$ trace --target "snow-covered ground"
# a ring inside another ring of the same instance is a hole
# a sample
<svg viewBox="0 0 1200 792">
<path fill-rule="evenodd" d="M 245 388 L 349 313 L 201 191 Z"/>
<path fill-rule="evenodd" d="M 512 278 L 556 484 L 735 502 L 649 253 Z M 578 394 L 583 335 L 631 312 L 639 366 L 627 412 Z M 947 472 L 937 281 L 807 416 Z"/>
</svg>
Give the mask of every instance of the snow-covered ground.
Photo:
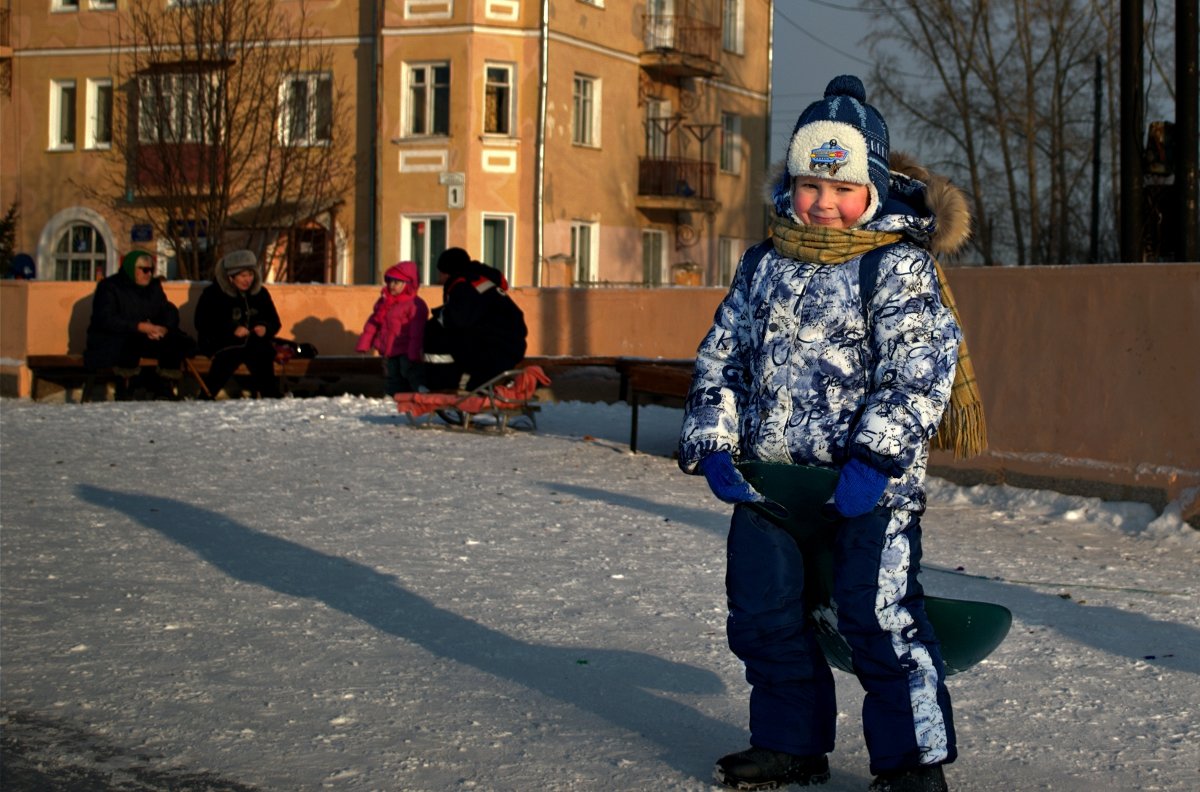
<svg viewBox="0 0 1200 792">
<path fill-rule="evenodd" d="M 347 397 L 268 402 L 39 404 L 0 402 L 0 584 L 4 789 L 233 790 L 708 790 L 713 759 L 746 746 L 746 684 L 724 641 L 723 571 L 727 507 L 711 498 L 702 479 L 681 474 L 670 458 L 681 413 L 661 407 L 643 408 L 640 455 L 628 454 L 628 407 L 574 402 L 545 405 L 537 432 L 504 435 L 413 429 L 382 400 Z M 1001 488 L 960 488 L 934 480 L 925 525 L 925 585 L 930 593 L 1000 602 L 1016 614 L 1011 635 L 988 661 L 951 679 L 962 758 L 947 773 L 953 790 L 1200 790 L 1200 536 L 1171 513 L 1159 518 L 1148 506 Z M 864 790 L 869 780 L 858 715 L 861 694 L 854 678 L 836 671 L 842 715 L 829 790 Z M 66 786 L 32 787 L 38 775 L 73 780 Z"/>
</svg>

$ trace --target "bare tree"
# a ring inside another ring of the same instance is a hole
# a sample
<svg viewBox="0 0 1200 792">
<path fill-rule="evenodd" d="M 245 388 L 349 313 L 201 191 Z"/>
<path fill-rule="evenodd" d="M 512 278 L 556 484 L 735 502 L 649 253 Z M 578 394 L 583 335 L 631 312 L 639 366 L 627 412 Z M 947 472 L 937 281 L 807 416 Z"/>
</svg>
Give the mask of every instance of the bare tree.
<svg viewBox="0 0 1200 792">
<path fill-rule="evenodd" d="M 342 200 L 352 175 L 352 161 L 339 104 L 346 94 L 334 81 L 331 54 L 308 24 L 305 5 L 264 0 L 194 1 L 166 4 L 158 0 L 132 0 L 122 18 L 116 68 L 122 99 L 114 110 L 112 183 L 80 186 L 111 202 L 133 222 L 149 224 L 174 249 L 181 278 L 196 279 L 210 276 L 212 264 L 226 245 L 247 246 L 270 259 L 276 279 L 287 280 L 292 251 L 287 243 L 296 228 L 314 224 L 323 214 L 332 226 L 332 210 Z"/>
<path fill-rule="evenodd" d="M 1085 260 L 1088 254 L 1090 169 L 1092 149 L 1092 91 L 1095 57 L 1100 56 L 1111 65 L 1117 61 L 1115 5 L 1107 0 L 1016 0 L 1000 3 L 989 0 L 880 0 L 872 4 L 877 22 L 871 41 L 881 58 L 874 78 L 880 103 L 915 128 L 917 135 L 939 147 L 949 169 L 971 193 L 979 228 L 975 243 L 985 265 L 1011 261 L 1020 264 L 1059 263 Z M 1111 137 L 1116 127 L 1112 98 L 1116 89 L 1110 81 L 1106 88 L 1110 98 L 1108 117 L 1102 121 Z M 1117 191 L 1109 189 L 1108 228 L 1115 227 Z"/>
</svg>

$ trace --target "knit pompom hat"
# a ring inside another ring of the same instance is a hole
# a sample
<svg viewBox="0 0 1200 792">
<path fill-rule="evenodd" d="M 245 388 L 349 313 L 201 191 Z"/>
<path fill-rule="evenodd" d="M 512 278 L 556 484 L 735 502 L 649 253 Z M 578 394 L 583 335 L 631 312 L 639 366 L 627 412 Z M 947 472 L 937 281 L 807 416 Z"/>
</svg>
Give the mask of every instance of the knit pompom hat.
<svg viewBox="0 0 1200 792">
<path fill-rule="evenodd" d="M 469 268 L 471 262 L 470 255 L 463 248 L 453 247 L 447 249 L 439 255 L 436 266 L 439 272 L 451 276 L 459 275 Z"/>
<path fill-rule="evenodd" d="M 867 185 L 871 199 L 866 210 L 856 225 L 861 225 L 874 218 L 887 197 L 889 180 L 889 131 L 880 113 L 866 102 L 865 88 L 859 77 L 843 75 L 833 79 L 826 88 L 824 98 L 808 106 L 800 115 L 791 137 L 787 154 L 786 169 L 775 186 L 773 201 L 778 215 L 798 221 L 791 202 L 792 182 L 795 177 L 820 178 Z"/>
</svg>

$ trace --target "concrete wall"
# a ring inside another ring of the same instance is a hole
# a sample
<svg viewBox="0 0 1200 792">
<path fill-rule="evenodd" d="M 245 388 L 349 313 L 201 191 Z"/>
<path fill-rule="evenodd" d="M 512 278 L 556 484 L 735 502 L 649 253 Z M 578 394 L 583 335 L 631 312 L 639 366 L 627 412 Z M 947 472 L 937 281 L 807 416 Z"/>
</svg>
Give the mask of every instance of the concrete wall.
<svg viewBox="0 0 1200 792">
<path fill-rule="evenodd" d="M 1200 285 L 1200 264 L 951 269 L 948 274 L 959 302 L 988 417 L 991 446 L 989 454 L 963 464 L 936 454 L 935 466 L 982 479 L 1053 486 L 1053 479 L 1087 480 L 1106 487 L 1102 494 L 1158 501 L 1200 484 Z M 514 295 L 528 317 L 531 355 L 613 355 L 674 358 L 692 357 L 723 292 L 704 288 L 662 289 L 516 289 Z M 26 354 L 82 353 L 93 287 L 91 283 L 0 282 L 0 349 L 7 392 L 28 395 L 28 371 L 22 366 Z M 323 354 L 348 354 L 378 292 L 377 286 L 271 285 L 284 325 L 282 334 L 315 344 Z M 181 308 L 186 329 L 203 284 L 167 283 L 168 294 Z M 440 302 L 440 291 L 429 287 L 422 292 L 432 306 Z"/>
</svg>

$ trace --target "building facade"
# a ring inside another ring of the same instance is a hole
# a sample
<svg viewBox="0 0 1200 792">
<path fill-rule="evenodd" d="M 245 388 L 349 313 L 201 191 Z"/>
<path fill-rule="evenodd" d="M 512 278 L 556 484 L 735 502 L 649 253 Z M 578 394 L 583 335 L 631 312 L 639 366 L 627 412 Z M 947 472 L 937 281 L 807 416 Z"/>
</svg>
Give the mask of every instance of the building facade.
<svg viewBox="0 0 1200 792">
<path fill-rule="evenodd" d="M 122 252 L 136 246 L 158 252 L 162 275 L 186 277 L 176 246 L 204 248 L 211 256 L 242 243 L 264 251 L 275 280 L 371 284 L 397 259 L 416 259 L 426 282 L 436 282 L 435 258 L 446 247 L 459 246 L 503 271 L 513 286 L 721 284 L 727 282 L 743 248 L 764 235 L 766 209 L 762 194 L 769 130 L 771 4 L 740 0 L 348 0 L 13 0 L 0 23 L 0 212 L 18 207 L 15 251 L 33 254 L 42 279 L 92 279 L 115 271 Z M 262 190 L 228 189 L 221 224 L 207 222 L 213 202 L 192 204 L 166 187 L 173 169 L 206 186 L 206 199 L 259 170 L 252 164 L 237 173 L 235 81 L 260 50 L 278 57 L 304 46 L 306 59 L 259 81 L 272 81 L 275 162 L 260 169 L 290 175 L 288 151 L 344 158 L 351 165 L 339 178 L 302 186 L 293 200 L 264 202 Z M 218 49 L 180 49 L 154 61 L 137 37 L 136 10 L 165 26 L 199 7 L 265 2 L 283 33 Z M 171 205 L 170 225 L 142 221 L 136 209 Z M 193 116 L 207 116 L 210 102 L 222 131 L 206 135 Z"/>
</svg>

